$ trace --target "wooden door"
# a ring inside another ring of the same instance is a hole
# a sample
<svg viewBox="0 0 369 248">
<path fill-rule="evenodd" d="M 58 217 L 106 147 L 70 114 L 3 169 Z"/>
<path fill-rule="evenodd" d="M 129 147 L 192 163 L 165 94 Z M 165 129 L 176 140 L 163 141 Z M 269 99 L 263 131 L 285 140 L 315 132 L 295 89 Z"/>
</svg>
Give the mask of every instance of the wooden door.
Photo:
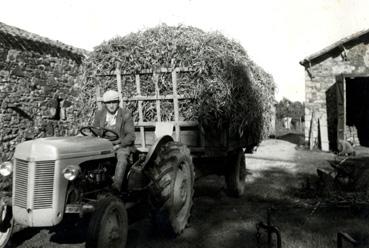
<svg viewBox="0 0 369 248">
<path fill-rule="evenodd" d="M 344 140 L 345 138 L 346 117 L 346 84 L 345 79 L 343 75 L 340 75 L 336 77 L 336 81 L 337 99 L 337 141 L 340 140 Z"/>
</svg>

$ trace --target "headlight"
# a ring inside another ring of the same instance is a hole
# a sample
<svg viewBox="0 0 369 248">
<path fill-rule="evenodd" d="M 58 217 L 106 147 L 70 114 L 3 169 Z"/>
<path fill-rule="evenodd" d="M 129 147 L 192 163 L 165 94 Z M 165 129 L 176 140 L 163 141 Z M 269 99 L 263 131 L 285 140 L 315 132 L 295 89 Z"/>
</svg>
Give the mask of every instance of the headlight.
<svg viewBox="0 0 369 248">
<path fill-rule="evenodd" d="M 63 171 L 64 178 L 70 181 L 74 180 L 79 175 L 80 171 L 80 167 L 76 165 L 70 165 L 66 167 Z"/>
<path fill-rule="evenodd" d="M 8 176 L 12 173 L 13 169 L 13 163 L 11 161 L 7 161 L 0 164 L 0 174 L 3 176 Z"/>
</svg>

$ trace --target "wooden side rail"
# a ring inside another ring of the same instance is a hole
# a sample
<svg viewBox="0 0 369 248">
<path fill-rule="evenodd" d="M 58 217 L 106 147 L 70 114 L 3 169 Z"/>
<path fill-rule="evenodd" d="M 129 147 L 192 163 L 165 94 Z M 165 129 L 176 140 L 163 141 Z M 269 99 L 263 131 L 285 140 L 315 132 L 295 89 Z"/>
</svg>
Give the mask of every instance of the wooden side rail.
<svg viewBox="0 0 369 248">
<path fill-rule="evenodd" d="M 165 100 L 173 100 L 176 98 L 172 95 L 167 95 L 149 96 L 144 96 L 140 95 L 138 96 L 134 96 L 130 98 L 124 97 L 122 98 L 124 102 L 125 101 L 148 101 Z M 186 96 L 182 95 L 178 95 L 177 98 L 179 100 L 190 99 L 194 99 L 194 97 Z M 99 101 L 102 101 L 102 98 L 100 97 Z"/>
<path fill-rule="evenodd" d="M 175 125 L 177 122 L 180 127 L 194 127 L 198 126 L 198 122 L 196 121 L 180 121 L 176 122 L 174 121 L 170 121 L 165 123 L 171 123 Z M 155 127 L 155 126 L 157 122 L 135 122 L 135 127 Z"/>
<path fill-rule="evenodd" d="M 137 74 L 141 75 L 157 73 L 172 73 L 173 71 L 182 72 L 195 72 L 196 70 L 192 68 L 188 67 L 177 67 L 175 68 L 168 68 L 150 69 L 144 69 L 137 72 L 121 71 L 120 74 L 122 76 L 128 76 Z M 116 73 L 112 74 L 97 74 L 92 77 L 116 77 Z"/>
</svg>

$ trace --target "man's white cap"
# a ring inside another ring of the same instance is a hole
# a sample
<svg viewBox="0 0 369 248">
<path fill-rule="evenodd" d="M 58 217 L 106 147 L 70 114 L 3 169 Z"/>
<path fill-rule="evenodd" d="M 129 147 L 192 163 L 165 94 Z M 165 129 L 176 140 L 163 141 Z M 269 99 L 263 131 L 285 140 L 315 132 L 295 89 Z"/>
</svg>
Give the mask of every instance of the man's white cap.
<svg viewBox="0 0 369 248">
<path fill-rule="evenodd" d="M 103 102 L 119 101 L 119 93 L 113 90 L 109 90 L 105 92 L 103 96 Z"/>
</svg>

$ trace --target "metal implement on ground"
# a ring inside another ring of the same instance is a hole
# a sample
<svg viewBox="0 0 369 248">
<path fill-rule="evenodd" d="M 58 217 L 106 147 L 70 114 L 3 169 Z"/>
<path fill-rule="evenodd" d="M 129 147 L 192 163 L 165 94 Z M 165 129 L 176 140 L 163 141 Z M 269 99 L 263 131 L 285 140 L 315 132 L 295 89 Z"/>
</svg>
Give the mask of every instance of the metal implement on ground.
<svg viewBox="0 0 369 248">
<path fill-rule="evenodd" d="M 330 197 L 338 195 L 342 198 L 341 202 L 343 201 L 352 202 L 353 204 L 362 205 L 369 204 L 369 199 L 367 196 L 369 192 L 369 168 L 367 165 L 369 161 L 369 157 L 365 156 L 357 156 L 355 157 L 348 157 L 343 159 L 332 161 L 328 161 L 332 168 L 331 170 L 327 169 L 318 168 L 317 173 L 319 177 L 318 188 L 318 193 L 323 196 Z"/>
<path fill-rule="evenodd" d="M 358 247 L 359 243 L 352 237 L 348 234 L 344 232 L 340 232 L 338 233 L 337 234 L 337 248 L 340 248 L 347 247 L 343 245 L 345 242 L 351 244 L 353 248 L 354 247 Z"/>
<path fill-rule="evenodd" d="M 267 234 L 267 242 L 268 248 L 273 248 L 273 233 L 275 236 L 276 242 L 276 246 L 277 248 L 281 248 L 282 247 L 281 242 L 281 234 L 279 228 L 271 224 L 271 220 L 273 208 L 268 208 L 267 211 L 267 223 L 262 222 L 262 221 L 257 223 L 256 226 L 257 231 L 256 236 L 257 246 L 260 247 L 261 239 L 260 241 L 261 236 L 260 229 L 263 229 Z"/>
</svg>

